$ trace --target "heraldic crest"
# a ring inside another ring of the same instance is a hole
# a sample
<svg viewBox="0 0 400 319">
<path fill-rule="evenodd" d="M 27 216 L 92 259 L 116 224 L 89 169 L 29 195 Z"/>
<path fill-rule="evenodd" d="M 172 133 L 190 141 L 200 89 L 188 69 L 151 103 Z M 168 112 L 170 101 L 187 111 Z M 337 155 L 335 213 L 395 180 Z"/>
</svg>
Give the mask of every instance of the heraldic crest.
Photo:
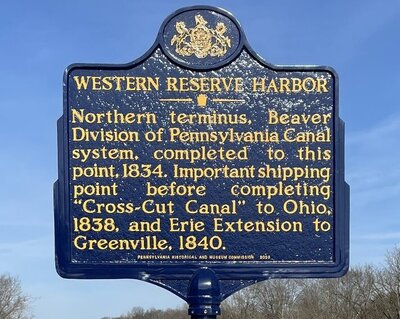
<svg viewBox="0 0 400 319">
<path fill-rule="evenodd" d="M 200 15 L 196 15 L 195 20 L 196 24 L 194 28 L 190 28 L 188 29 L 183 21 L 177 22 L 175 27 L 177 32 L 171 40 L 171 45 L 175 45 L 175 49 L 178 54 L 184 56 L 190 56 L 194 54 L 197 58 L 204 58 L 208 56 L 215 57 L 223 56 L 231 46 L 231 41 L 228 37 L 224 35 L 227 30 L 225 24 L 221 22 L 217 23 L 215 29 L 207 28 L 207 21 Z"/>
</svg>

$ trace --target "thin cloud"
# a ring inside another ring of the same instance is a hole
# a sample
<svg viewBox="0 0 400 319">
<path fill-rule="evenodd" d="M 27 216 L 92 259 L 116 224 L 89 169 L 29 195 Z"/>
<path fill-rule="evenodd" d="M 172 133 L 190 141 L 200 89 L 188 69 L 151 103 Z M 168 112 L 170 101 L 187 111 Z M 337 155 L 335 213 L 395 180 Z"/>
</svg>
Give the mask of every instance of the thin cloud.
<svg viewBox="0 0 400 319">
<path fill-rule="evenodd" d="M 49 246 L 48 244 L 52 238 L 49 237 L 39 237 L 41 238 L 28 239 L 28 240 L 4 242 L 4 241 L 0 243 L 0 254 L 2 253 L 19 255 L 19 254 L 23 253 L 23 255 L 36 256 L 42 256 L 43 252 L 47 250 Z"/>
<path fill-rule="evenodd" d="M 385 143 L 386 140 L 382 140 L 383 137 L 393 139 L 398 139 L 399 135 L 395 135 L 400 131 L 400 114 L 393 114 L 391 117 L 379 123 L 374 127 L 370 127 L 366 130 L 361 131 L 348 134 L 346 141 L 347 146 L 356 146 L 360 144 L 365 144 L 375 147 L 380 145 L 371 145 L 371 141 L 377 141 Z"/>
<path fill-rule="evenodd" d="M 400 239 L 400 232 L 384 232 L 380 233 L 373 233 L 362 235 L 354 236 L 353 239 L 358 240 L 374 240 L 378 241 L 385 240 L 395 240 Z"/>
<path fill-rule="evenodd" d="M 384 259 L 384 252 L 399 243 L 400 238 L 399 225 L 399 215 L 398 200 L 400 196 L 400 167 L 398 159 L 400 155 L 399 141 L 400 133 L 400 114 L 395 114 L 389 118 L 372 126 L 357 132 L 348 133 L 346 143 L 346 165 L 347 179 L 351 188 L 351 218 L 352 232 L 351 236 L 352 246 L 352 258 L 357 261 L 366 260 L 375 262 Z M 368 253 L 364 252 L 364 247 L 368 247 Z"/>
<path fill-rule="evenodd" d="M 397 114 L 373 127 L 365 130 L 349 134 L 346 142 L 347 162 L 347 178 L 352 188 L 352 197 L 358 200 L 355 203 L 364 205 L 373 202 L 390 198 L 393 199 L 399 198 L 400 192 L 400 167 L 398 159 L 400 158 L 400 145 L 399 141 L 400 133 L 400 114 Z M 391 207 L 398 207 L 394 205 Z"/>
</svg>

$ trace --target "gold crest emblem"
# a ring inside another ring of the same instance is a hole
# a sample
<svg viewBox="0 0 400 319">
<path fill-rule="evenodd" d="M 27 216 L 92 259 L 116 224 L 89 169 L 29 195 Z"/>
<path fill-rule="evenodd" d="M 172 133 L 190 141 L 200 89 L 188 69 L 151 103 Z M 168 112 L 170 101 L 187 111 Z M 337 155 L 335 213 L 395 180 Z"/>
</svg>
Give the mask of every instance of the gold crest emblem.
<svg viewBox="0 0 400 319">
<path fill-rule="evenodd" d="M 219 57 L 224 55 L 231 46 L 231 41 L 228 37 L 224 35 L 227 30 L 225 24 L 221 22 L 217 23 L 215 29 L 211 29 L 207 27 L 207 21 L 200 15 L 196 15 L 195 20 L 196 24 L 194 28 L 188 29 L 183 21 L 177 22 L 175 26 L 177 33 L 171 40 L 171 45 L 175 45 L 175 49 L 177 53 L 183 56 L 190 56 L 194 54 L 197 58 L 204 58 L 209 55 L 212 57 Z"/>
</svg>

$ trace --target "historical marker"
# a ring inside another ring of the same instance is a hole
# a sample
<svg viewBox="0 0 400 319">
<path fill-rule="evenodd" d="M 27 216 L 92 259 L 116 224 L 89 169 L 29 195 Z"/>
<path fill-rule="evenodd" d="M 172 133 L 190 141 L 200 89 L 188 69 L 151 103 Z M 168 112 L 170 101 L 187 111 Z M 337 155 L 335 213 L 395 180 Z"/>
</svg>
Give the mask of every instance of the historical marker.
<svg viewBox="0 0 400 319">
<path fill-rule="evenodd" d="M 174 292 L 189 302 L 191 314 L 219 314 L 218 303 L 233 292 L 253 282 L 274 277 L 333 277 L 343 275 L 348 268 L 348 229 L 349 191 L 344 179 L 344 125 L 338 114 L 338 76 L 331 68 L 312 66 L 274 66 L 264 61 L 252 51 L 238 22 L 228 13 L 220 9 L 202 6 L 181 9 L 166 19 L 161 28 L 155 43 L 145 55 L 132 63 L 121 65 L 77 64 L 69 66 L 64 75 L 64 113 L 58 123 L 59 147 L 59 178 L 55 185 L 56 266 L 60 275 L 69 278 L 134 278 L 153 282 Z M 210 283 L 213 293 L 199 291 L 202 281 Z M 201 294 L 214 296 L 210 299 L 198 300 Z"/>
</svg>

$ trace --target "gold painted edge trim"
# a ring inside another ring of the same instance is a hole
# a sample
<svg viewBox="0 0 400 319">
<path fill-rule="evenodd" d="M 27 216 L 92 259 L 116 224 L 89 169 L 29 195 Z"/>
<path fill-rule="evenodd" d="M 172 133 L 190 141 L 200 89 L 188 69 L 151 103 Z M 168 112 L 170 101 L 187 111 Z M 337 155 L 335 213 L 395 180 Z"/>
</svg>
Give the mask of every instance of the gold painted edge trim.
<svg viewBox="0 0 400 319">
<path fill-rule="evenodd" d="M 219 99 L 215 98 L 217 99 L 212 99 L 213 102 L 235 102 L 240 103 L 247 102 L 243 99 Z"/>
<path fill-rule="evenodd" d="M 162 102 L 193 102 L 193 99 L 191 98 L 160 98 L 159 101 Z"/>
</svg>

